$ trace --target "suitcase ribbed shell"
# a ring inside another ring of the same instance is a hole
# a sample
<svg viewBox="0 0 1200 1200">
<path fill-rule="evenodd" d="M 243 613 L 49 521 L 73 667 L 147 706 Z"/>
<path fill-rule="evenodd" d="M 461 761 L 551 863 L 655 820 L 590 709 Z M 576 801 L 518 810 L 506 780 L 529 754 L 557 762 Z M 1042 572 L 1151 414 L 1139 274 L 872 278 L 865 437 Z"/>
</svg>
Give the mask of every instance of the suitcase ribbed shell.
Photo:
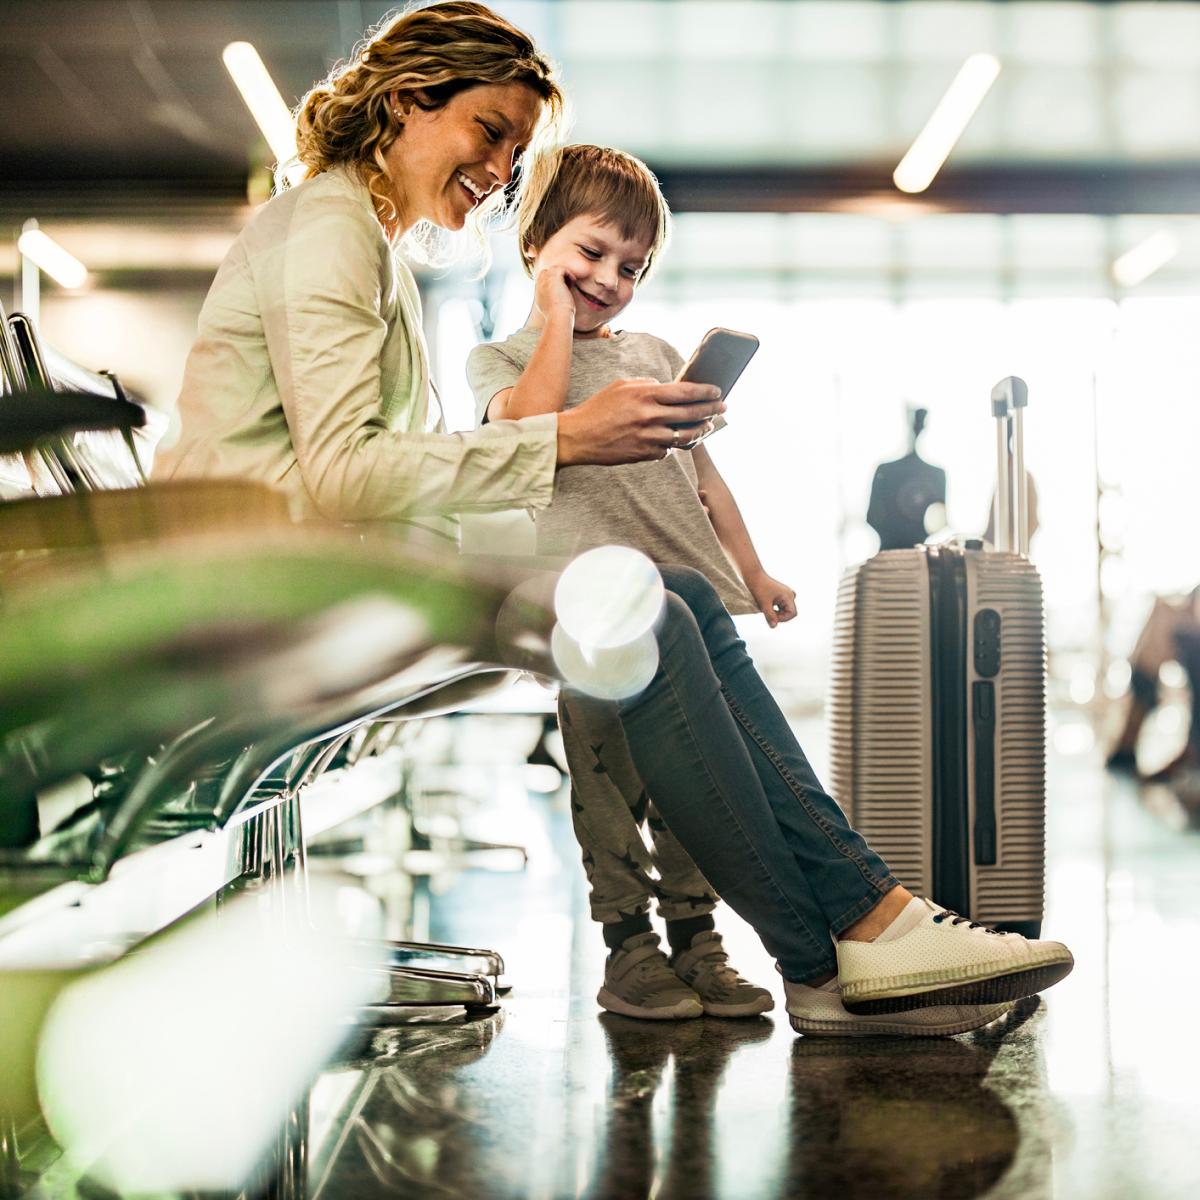
<svg viewBox="0 0 1200 1200">
<path fill-rule="evenodd" d="M 997 767 L 996 808 L 998 828 L 998 861 L 994 867 L 976 867 L 973 873 L 973 916 L 988 923 L 1042 920 L 1044 901 L 1045 815 L 1045 634 L 1043 593 L 1039 574 L 1029 561 L 1015 554 L 973 554 L 968 556 L 968 605 L 971 612 L 990 607 L 1002 614 L 1002 668 L 998 677 L 996 759 Z M 974 778 L 974 739 L 969 740 L 970 779 Z M 974 817 L 973 788 L 970 813 Z"/>
<path fill-rule="evenodd" d="M 830 698 L 831 792 L 851 822 L 884 857 L 903 884 L 916 894 L 932 894 L 930 815 L 930 607 L 928 573 L 923 552 L 889 550 L 846 572 L 841 583 L 835 621 Z"/>
<path fill-rule="evenodd" d="M 840 584 L 835 621 L 829 706 L 831 793 L 851 820 L 912 892 L 938 898 L 933 857 L 930 592 L 927 550 L 886 551 L 847 571 Z M 993 608 L 1001 614 L 1002 666 L 996 679 L 996 806 L 998 850 L 995 866 L 970 865 L 971 917 L 990 923 L 1041 920 L 1044 888 L 1045 666 L 1042 588 L 1035 567 L 1015 554 L 966 552 L 968 631 L 979 608 Z M 968 834 L 974 823 L 974 734 L 965 711 L 968 786 L 966 815 Z M 977 676 L 967 653 L 966 696 Z"/>
</svg>

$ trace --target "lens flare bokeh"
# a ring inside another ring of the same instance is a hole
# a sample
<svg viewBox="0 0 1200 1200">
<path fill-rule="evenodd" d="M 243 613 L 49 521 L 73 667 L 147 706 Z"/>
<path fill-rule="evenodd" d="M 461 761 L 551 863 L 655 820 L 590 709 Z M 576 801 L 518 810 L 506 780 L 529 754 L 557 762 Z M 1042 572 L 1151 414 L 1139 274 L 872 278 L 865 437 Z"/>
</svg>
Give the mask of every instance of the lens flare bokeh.
<svg viewBox="0 0 1200 1200">
<path fill-rule="evenodd" d="M 560 622 L 553 630 L 551 645 L 554 660 L 563 679 L 574 688 L 598 699 L 615 700 L 626 699 L 642 691 L 650 682 L 657 670 L 659 661 L 657 642 L 653 632 L 649 631 L 625 645 L 590 651 L 571 638 Z"/>
<path fill-rule="evenodd" d="M 555 614 L 566 634 L 581 647 L 598 650 L 624 646 L 638 640 L 652 628 L 662 609 L 664 588 L 660 574 L 652 561 L 642 553 L 624 546 L 603 546 L 581 554 L 563 571 L 555 590 Z"/>
</svg>

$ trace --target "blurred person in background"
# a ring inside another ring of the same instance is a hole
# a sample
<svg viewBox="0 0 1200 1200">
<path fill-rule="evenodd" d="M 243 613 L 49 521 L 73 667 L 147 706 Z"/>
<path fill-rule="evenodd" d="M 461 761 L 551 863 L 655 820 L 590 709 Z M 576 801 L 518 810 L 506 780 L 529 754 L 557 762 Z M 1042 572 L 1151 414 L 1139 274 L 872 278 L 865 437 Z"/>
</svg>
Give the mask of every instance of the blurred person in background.
<svg viewBox="0 0 1200 1200">
<path fill-rule="evenodd" d="M 1172 781 L 1186 773 L 1191 774 L 1190 785 L 1185 790 L 1189 804 L 1194 808 L 1200 801 L 1200 790 L 1195 785 L 1200 781 L 1195 777 L 1200 769 L 1200 668 L 1200 622 L 1195 622 L 1177 631 L 1178 659 L 1188 678 L 1191 696 L 1191 711 L 1185 762 L 1172 777 Z"/>
<path fill-rule="evenodd" d="M 1183 666 L 1189 678 L 1192 708 L 1191 726 L 1188 738 L 1179 754 L 1165 766 L 1144 778 L 1148 782 L 1170 782 L 1188 769 L 1200 766 L 1200 736 L 1197 732 L 1197 659 L 1195 643 L 1200 633 L 1200 586 L 1186 596 L 1156 597 L 1150 614 L 1138 638 L 1129 660 L 1131 672 L 1126 711 L 1122 728 L 1106 762 L 1110 770 L 1138 775 L 1137 745 L 1143 726 L 1160 701 L 1160 672 L 1166 663 L 1174 661 Z"/>
<path fill-rule="evenodd" d="M 928 463 L 919 454 L 918 445 L 927 423 L 928 410 L 909 406 L 908 411 L 909 451 L 897 460 L 881 463 L 876 469 L 872 483 L 866 520 L 879 536 L 881 551 L 910 548 L 924 542 L 929 534 L 936 532 L 945 525 L 946 472 L 941 468 Z"/>
</svg>

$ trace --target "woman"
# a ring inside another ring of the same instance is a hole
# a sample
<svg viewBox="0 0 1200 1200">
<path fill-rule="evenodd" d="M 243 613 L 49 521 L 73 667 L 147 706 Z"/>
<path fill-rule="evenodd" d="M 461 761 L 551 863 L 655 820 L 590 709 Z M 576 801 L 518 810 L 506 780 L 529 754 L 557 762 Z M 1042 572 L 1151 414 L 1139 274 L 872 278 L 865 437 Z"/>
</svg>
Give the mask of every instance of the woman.
<svg viewBox="0 0 1200 1200">
<path fill-rule="evenodd" d="M 376 33 L 358 55 L 305 97 L 298 119 L 299 157 L 310 177 L 257 212 L 223 263 L 202 312 L 181 395 L 182 438 L 162 473 L 257 478 L 285 489 L 300 516 L 398 523 L 451 537 L 456 512 L 546 506 L 557 466 L 659 458 L 723 408 L 712 389 L 686 384 L 616 383 L 570 412 L 494 423 L 472 433 L 446 434 L 429 416 L 431 387 L 414 281 L 392 252 L 399 241 L 418 253 L 440 231 L 477 225 L 500 206 L 524 148 L 552 133 L 563 103 L 549 66 L 526 36 L 482 5 L 454 0 L 402 15 Z M 907 893 L 823 792 L 710 585 L 693 571 L 664 567 L 668 596 L 659 631 L 661 668 L 645 692 L 620 706 L 631 754 L 664 818 L 720 894 L 755 927 L 783 971 L 793 1025 L 805 1032 L 934 1034 L 975 1028 L 1002 1012 L 1002 1002 L 1044 987 L 1071 969 L 1066 947 L 988 932 Z M 866 1014 L 854 1015 L 841 1003 L 840 986 Z"/>
<path fill-rule="evenodd" d="M 671 425 L 705 420 L 719 405 L 674 402 L 707 400 L 715 391 L 700 386 L 631 384 L 611 389 L 570 417 L 508 422 L 471 434 L 447 434 L 430 402 L 431 387 L 417 289 L 411 273 L 393 252 L 399 242 L 420 258 L 437 230 L 479 229 L 501 209 L 521 153 L 536 138 L 552 134 L 563 105 L 549 65 L 526 36 L 479 4 L 450 3 L 419 10 L 392 22 L 302 102 L 298 119 L 299 156 L 310 178 L 257 212 L 223 263 L 204 306 L 178 404 L 183 436 L 156 471 L 159 475 L 257 478 L 285 490 L 298 517 L 401 522 L 453 537 L 456 512 L 545 506 L 551 497 L 556 464 L 622 462 L 661 456 L 681 437 Z"/>
</svg>

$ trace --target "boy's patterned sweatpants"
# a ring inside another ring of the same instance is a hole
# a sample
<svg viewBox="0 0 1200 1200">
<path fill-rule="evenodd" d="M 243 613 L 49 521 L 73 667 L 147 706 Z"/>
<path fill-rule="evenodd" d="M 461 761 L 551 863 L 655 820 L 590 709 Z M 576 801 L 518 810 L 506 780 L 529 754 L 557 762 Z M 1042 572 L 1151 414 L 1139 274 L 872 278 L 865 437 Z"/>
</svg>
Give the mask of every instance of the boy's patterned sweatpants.
<svg viewBox="0 0 1200 1200">
<path fill-rule="evenodd" d="M 663 920 L 676 920 L 711 913 L 719 899 L 655 809 L 632 762 L 615 704 L 563 691 L 558 701 L 559 721 L 570 774 L 572 820 L 590 887 L 590 913 L 595 921 L 608 924 L 649 910 L 653 899 Z M 648 827 L 649 845 L 643 835 L 643 826 Z"/>
</svg>

